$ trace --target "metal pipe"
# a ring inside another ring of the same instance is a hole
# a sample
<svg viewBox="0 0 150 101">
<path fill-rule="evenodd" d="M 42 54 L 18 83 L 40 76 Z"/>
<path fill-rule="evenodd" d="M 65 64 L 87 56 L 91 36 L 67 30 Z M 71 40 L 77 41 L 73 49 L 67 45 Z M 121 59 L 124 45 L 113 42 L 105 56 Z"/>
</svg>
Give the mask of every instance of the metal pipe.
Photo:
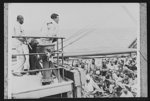
<svg viewBox="0 0 150 101">
<path fill-rule="evenodd" d="M 63 50 L 63 39 L 61 39 L 61 46 L 63 52 Z M 62 66 L 64 61 L 63 60 L 64 60 L 63 55 L 63 53 L 62 54 Z M 63 70 L 63 80 L 64 78 L 64 68 Z"/>
<path fill-rule="evenodd" d="M 127 51 L 123 51 L 109 52 L 97 52 L 99 51 L 85 53 L 81 52 L 83 53 L 68 53 L 64 54 L 64 57 L 73 57 L 86 56 L 99 56 L 97 55 L 101 56 L 108 55 L 120 54 L 124 54 L 135 53 L 138 51 L 136 50 L 131 50 Z"/>
<path fill-rule="evenodd" d="M 16 56 L 27 55 L 46 55 L 48 53 L 30 53 L 28 54 L 12 54 L 12 56 Z M 62 54 L 64 52 L 58 51 L 60 52 L 54 51 L 56 54 Z"/>
<path fill-rule="evenodd" d="M 58 69 L 58 82 L 62 81 L 60 79 L 60 70 Z M 57 68 L 58 68 L 59 62 L 59 54 L 57 53 Z M 57 51 L 58 51 L 59 46 L 58 45 L 58 38 L 57 40 Z"/>
<path fill-rule="evenodd" d="M 12 54 L 12 56 L 16 56 L 27 55 L 46 55 L 48 53 L 30 53 L 28 54 Z"/>
<path fill-rule="evenodd" d="M 61 69 L 59 68 L 47 68 L 45 69 L 38 69 L 26 71 L 18 72 L 12 72 L 15 73 L 27 73 L 31 72 L 44 71 L 57 69 Z"/>
<path fill-rule="evenodd" d="M 59 58 L 59 54 L 57 53 L 57 64 L 58 66 Z M 57 52 L 58 50 L 59 47 L 58 46 L 58 38 L 57 41 Z"/>
<path fill-rule="evenodd" d="M 58 37 L 52 36 L 54 37 L 42 36 L 12 36 L 12 38 L 50 38 L 55 39 L 53 38 L 58 39 L 62 39 L 60 38 L 65 39 L 64 37 Z"/>
<path fill-rule="evenodd" d="M 63 50 L 63 39 L 61 39 L 61 46 L 63 52 Z M 62 64 L 63 66 L 63 61 L 64 57 L 63 59 L 63 53 L 62 54 Z"/>
</svg>

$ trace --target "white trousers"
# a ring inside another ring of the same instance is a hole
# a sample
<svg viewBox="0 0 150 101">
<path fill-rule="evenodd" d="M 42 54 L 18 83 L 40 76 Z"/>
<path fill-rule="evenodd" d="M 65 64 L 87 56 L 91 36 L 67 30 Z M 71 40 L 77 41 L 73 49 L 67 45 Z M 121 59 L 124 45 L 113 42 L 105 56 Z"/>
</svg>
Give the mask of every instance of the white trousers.
<svg viewBox="0 0 150 101">
<path fill-rule="evenodd" d="M 21 56 L 17 56 L 17 61 L 16 65 L 14 65 L 12 70 L 15 72 L 20 72 L 24 70 L 25 69 L 29 69 L 30 68 L 29 59 L 29 55 L 19 55 Z M 16 44 L 16 48 L 17 54 L 29 54 L 29 52 L 28 45 L 25 44 L 21 44 L 21 41 L 19 45 L 19 43 L 19 40 L 17 44 L 18 44 L 17 46 Z"/>
</svg>

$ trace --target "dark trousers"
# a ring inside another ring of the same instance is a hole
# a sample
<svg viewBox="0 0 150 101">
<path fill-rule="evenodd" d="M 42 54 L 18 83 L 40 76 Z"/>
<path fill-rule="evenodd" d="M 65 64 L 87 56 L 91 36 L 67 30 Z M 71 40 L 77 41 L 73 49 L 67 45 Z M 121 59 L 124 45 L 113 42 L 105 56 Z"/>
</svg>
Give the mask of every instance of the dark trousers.
<svg viewBox="0 0 150 101">
<path fill-rule="evenodd" d="M 40 66 L 39 61 L 36 56 L 32 55 L 30 55 L 29 58 L 30 66 L 30 70 L 41 69 L 42 69 L 41 64 Z M 29 74 L 33 75 L 39 72 L 30 72 Z"/>
<path fill-rule="evenodd" d="M 36 55 L 29 55 L 29 57 L 30 69 L 28 70 L 42 69 L 41 65 L 39 64 L 39 60 L 38 60 Z M 37 53 L 36 49 L 37 45 L 37 44 L 32 42 L 33 43 L 30 43 L 31 48 L 32 46 L 32 50 L 29 46 L 29 53 Z M 31 72 L 28 74 L 33 75 L 34 75 L 39 72 Z"/>
<path fill-rule="evenodd" d="M 58 79 L 62 79 L 62 78 L 58 69 L 52 69 L 54 70 L 42 71 L 43 76 L 43 80 L 46 81 L 52 81 L 52 74 L 54 74 Z M 43 61 L 43 67 L 44 69 L 51 68 L 58 68 L 56 67 L 55 67 L 53 63 L 51 61 L 47 62 L 49 61 L 45 61 L 44 63 Z"/>
<path fill-rule="evenodd" d="M 50 82 L 52 79 L 52 72 L 58 79 L 62 79 L 60 75 L 60 73 L 58 69 L 54 69 L 52 70 L 42 71 L 43 78 L 43 82 Z M 56 67 L 55 67 L 53 63 L 50 61 L 48 61 L 48 56 L 44 55 L 41 55 L 40 58 L 42 59 L 43 63 L 43 69 L 52 68 L 58 68 Z M 50 49 L 51 51 L 54 50 L 54 47 L 50 46 L 43 46 L 41 47 L 37 47 L 38 52 L 41 53 L 47 53 Z"/>
</svg>

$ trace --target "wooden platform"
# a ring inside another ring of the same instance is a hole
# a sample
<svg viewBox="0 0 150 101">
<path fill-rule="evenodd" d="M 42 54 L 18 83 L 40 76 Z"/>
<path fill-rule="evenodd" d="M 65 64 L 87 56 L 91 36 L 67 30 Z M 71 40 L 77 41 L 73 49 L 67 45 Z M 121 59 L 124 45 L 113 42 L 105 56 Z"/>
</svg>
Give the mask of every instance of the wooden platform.
<svg viewBox="0 0 150 101">
<path fill-rule="evenodd" d="M 72 85 L 73 81 L 68 79 L 68 80 L 63 81 L 60 83 L 59 84 L 57 79 L 54 79 L 54 83 L 50 84 L 51 85 L 46 85 L 42 86 L 41 81 L 41 75 L 39 74 L 37 75 L 25 75 L 21 77 L 11 76 L 13 77 L 12 80 L 12 97 L 16 99 L 19 98 L 27 98 L 25 99 L 32 98 L 40 98 L 53 95 L 58 94 L 64 93 L 67 92 L 72 92 Z"/>
</svg>

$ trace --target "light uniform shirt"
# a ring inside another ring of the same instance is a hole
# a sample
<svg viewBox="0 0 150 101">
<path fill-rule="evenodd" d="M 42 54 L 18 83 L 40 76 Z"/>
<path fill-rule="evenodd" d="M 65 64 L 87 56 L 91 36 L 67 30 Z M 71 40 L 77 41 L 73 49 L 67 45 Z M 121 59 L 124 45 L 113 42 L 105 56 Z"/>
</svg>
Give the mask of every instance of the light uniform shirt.
<svg viewBox="0 0 150 101">
<path fill-rule="evenodd" d="M 14 28 L 14 35 L 18 36 L 23 35 L 24 35 L 24 33 L 23 26 L 18 22 L 16 22 Z"/>
<path fill-rule="evenodd" d="M 20 23 L 16 21 L 16 22 L 13 29 L 14 31 L 14 33 L 12 33 L 16 36 L 20 36 L 25 34 L 24 33 L 23 27 Z M 17 46 L 21 44 L 21 43 L 18 39 L 14 38 L 12 38 L 12 46 L 15 48 L 19 47 Z"/>
<path fill-rule="evenodd" d="M 45 21 L 45 22 L 41 29 L 41 32 L 42 36 L 52 37 L 53 36 L 58 36 L 59 32 L 59 26 L 54 20 L 50 19 L 51 20 Z M 39 44 L 51 44 L 52 43 L 52 39 L 46 38 L 41 38 L 39 42 Z"/>
<path fill-rule="evenodd" d="M 55 21 L 51 19 L 51 20 L 46 21 L 42 27 L 41 32 L 42 30 L 42 35 L 47 36 L 58 36 L 59 32 L 59 26 Z"/>
</svg>

